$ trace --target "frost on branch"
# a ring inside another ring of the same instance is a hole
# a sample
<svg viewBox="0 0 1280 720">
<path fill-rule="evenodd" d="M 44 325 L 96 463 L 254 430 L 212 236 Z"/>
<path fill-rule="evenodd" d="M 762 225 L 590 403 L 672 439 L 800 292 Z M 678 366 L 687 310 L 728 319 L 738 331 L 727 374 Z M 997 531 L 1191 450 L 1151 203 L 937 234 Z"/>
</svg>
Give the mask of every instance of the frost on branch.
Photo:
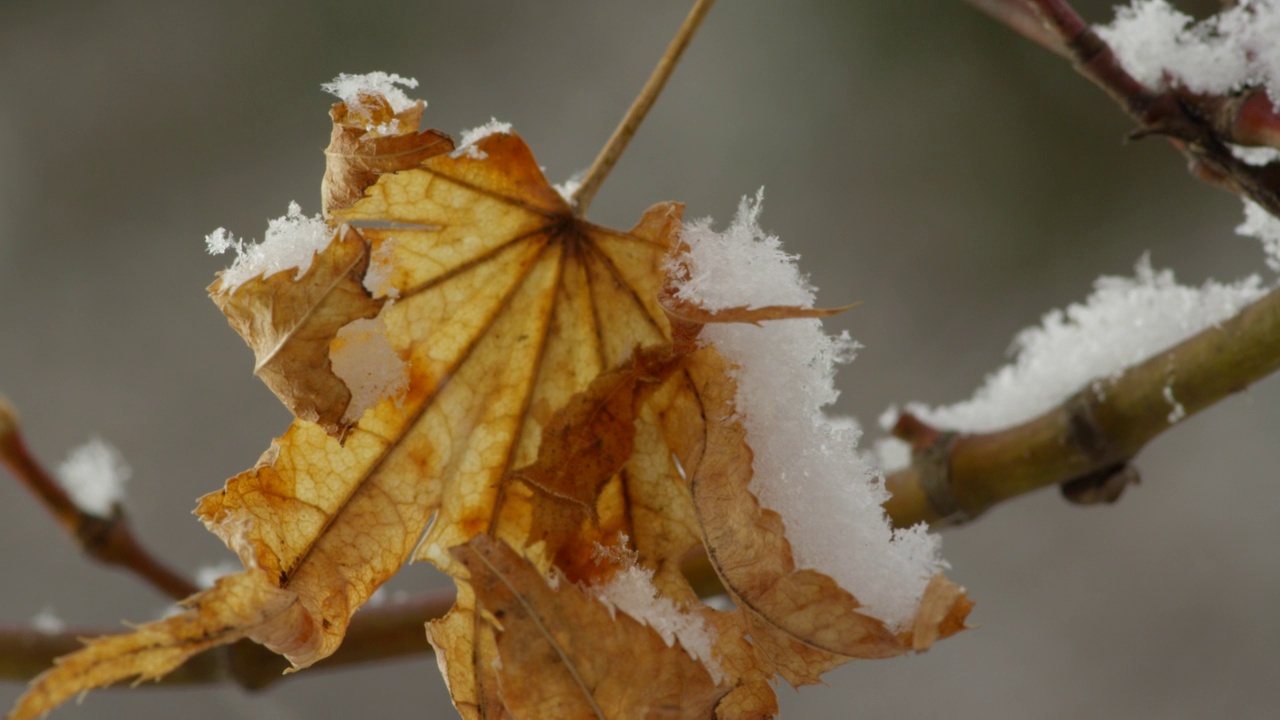
<svg viewBox="0 0 1280 720">
<path fill-rule="evenodd" d="M 912 414 L 937 427 L 968 432 L 986 432 L 1018 424 L 1051 409 L 1092 380 L 1108 378 L 1204 329 L 1230 318 L 1266 292 L 1258 276 L 1251 276 L 1230 285 L 1208 281 L 1198 288 L 1177 284 L 1171 270 L 1155 271 L 1145 255 L 1137 264 L 1134 278 L 1107 276 L 1097 279 L 1093 293 L 1083 302 L 1045 314 L 1040 325 L 1021 331 L 1013 341 L 1014 361 L 989 375 L 971 399 L 951 406 L 931 408 L 914 402 L 906 407 Z"/>
<path fill-rule="evenodd" d="M 87 513 L 106 518 L 112 514 L 114 506 L 124 499 L 124 485 L 131 475 L 131 469 L 117 449 L 100 438 L 94 437 L 84 444 L 74 449 L 57 468 L 57 476 L 61 484 L 78 508 Z"/>
<path fill-rule="evenodd" d="M 1280 272 L 1280 220 L 1270 214 L 1262 207 L 1251 200 L 1244 200 L 1245 220 L 1234 229 L 1237 234 L 1258 239 L 1262 244 L 1268 267 L 1276 272 Z"/>
<path fill-rule="evenodd" d="M 1245 0 L 1200 23 L 1171 6 L 1166 0 L 1134 0 L 1129 6 L 1119 8 L 1113 23 L 1095 28 L 1099 35 L 1113 50 L 1125 69 L 1139 81 L 1152 88 L 1162 89 L 1170 80 L 1194 92 L 1225 95 L 1248 86 L 1265 87 L 1274 103 L 1280 102 L 1280 23 L 1280 4 L 1273 0 Z"/>
</svg>

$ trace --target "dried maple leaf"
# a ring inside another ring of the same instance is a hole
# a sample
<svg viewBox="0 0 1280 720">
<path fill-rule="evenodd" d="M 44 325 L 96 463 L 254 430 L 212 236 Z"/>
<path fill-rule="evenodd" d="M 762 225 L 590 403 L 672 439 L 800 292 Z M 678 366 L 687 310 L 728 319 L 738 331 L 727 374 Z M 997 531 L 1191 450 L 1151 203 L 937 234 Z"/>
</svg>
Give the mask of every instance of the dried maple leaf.
<svg viewBox="0 0 1280 720">
<path fill-rule="evenodd" d="M 468 584 L 473 588 L 484 617 L 480 645 L 496 649 L 497 693 L 505 711 L 515 718 L 608 718 L 621 720 L 628 718 L 707 718 L 730 688 L 715 683 L 706 668 L 677 643 L 668 645 L 655 630 L 622 613 L 611 613 L 602 602 L 560 578 L 554 589 L 533 565 L 503 543 L 481 535 L 452 551 L 469 572 Z"/>
<path fill-rule="evenodd" d="M 958 587 L 940 575 L 930 581 L 909 632 L 893 633 L 882 621 L 861 612 L 858 600 L 823 572 L 796 568 L 779 514 L 762 507 L 747 487 L 752 475 L 752 454 L 734 408 L 736 388 L 725 361 L 716 353 L 703 351 L 690 367 L 706 417 L 705 446 L 691 472 L 693 499 L 705 533 L 708 555 L 741 613 L 764 664 L 794 685 L 819 683 L 821 674 L 852 659 L 889 657 L 913 650 L 924 650 L 935 640 L 961 630 L 972 604 Z"/>
<path fill-rule="evenodd" d="M 465 717 L 627 717 L 679 710 L 680 717 L 764 718 L 778 709 L 768 681 L 776 671 L 797 685 L 850 658 L 886 656 L 922 647 L 962 627 L 968 600 L 942 579 L 931 584 L 912 631 L 898 634 L 859 612 L 857 600 L 821 572 L 795 569 L 779 519 L 750 495 L 751 456 L 733 409 L 735 386 L 718 352 L 695 341 L 702 324 L 823 316 L 832 311 L 782 307 L 732 308 L 712 313 L 670 301 L 667 257 L 679 243 L 680 205 L 655 205 L 629 233 L 584 222 L 549 184 L 519 136 L 501 132 L 482 138 L 464 152 L 441 154 L 452 144 L 415 129 L 420 105 L 395 116 L 380 98 L 361 96 L 359 117 L 339 103 L 324 190 L 326 215 L 343 226 L 298 282 L 287 273 L 247 281 L 232 293 L 214 284 L 215 297 L 277 380 L 274 387 L 298 418 L 252 468 L 201 500 L 196 514 L 240 556 L 247 570 L 199 596 L 189 615 L 144 626 L 135 634 L 97 642 L 66 659 L 35 686 L 36 712 L 75 692 L 133 675 L 153 677 L 201 649 L 247 636 L 281 653 L 300 669 L 334 652 L 354 611 L 408 559 L 426 559 L 460 580 L 454 610 L 427 628 L 456 706 Z M 358 405 L 330 361 L 352 341 L 341 330 L 376 316 L 374 336 L 407 374 L 404 393 Z M 680 568 L 705 549 L 740 609 L 724 612 L 702 605 Z M 600 605 L 620 578 L 638 582 L 642 624 Z M 650 678 L 643 688 L 653 702 L 638 700 L 609 653 L 641 653 L 630 670 Z M 696 659 L 658 631 L 671 623 L 692 629 Z M 528 674 L 554 655 L 558 664 L 542 678 Z M 392 118 L 402 133 L 387 139 L 378 135 Z M 134 661 L 161 648 L 164 662 Z M 377 266 L 377 292 L 370 292 L 370 266 Z"/>
<path fill-rule="evenodd" d="M 233 327 L 256 352 L 255 373 L 298 418 L 318 424 L 331 434 L 340 434 L 348 423 L 342 422 L 353 397 L 348 387 L 330 368 L 330 346 L 339 330 L 354 319 L 375 317 L 384 303 L 371 297 L 361 284 L 370 263 L 367 243 L 353 230 L 348 230 L 317 255 L 305 276 L 295 279 L 292 270 L 250 279 L 235 288 L 225 289 L 220 278 L 209 287 L 211 297 Z"/>
<path fill-rule="evenodd" d="M 325 152 L 327 160 L 322 187 L 322 204 L 325 217 L 330 217 L 334 211 L 348 207 L 360 199 L 365 189 L 375 181 L 379 175 L 412 167 L 429 158 L 453 150 L 453 142 L 447 135 L 431 129 L 419 131 L 424 104 L 420 99 L 397 114 L 385 97 L 375 93 L 359 93 L 356 102 L 350 105 L 344 102 L 334 104 L 330 112 L 333 125 L 330 143 Z"/>
</svg>

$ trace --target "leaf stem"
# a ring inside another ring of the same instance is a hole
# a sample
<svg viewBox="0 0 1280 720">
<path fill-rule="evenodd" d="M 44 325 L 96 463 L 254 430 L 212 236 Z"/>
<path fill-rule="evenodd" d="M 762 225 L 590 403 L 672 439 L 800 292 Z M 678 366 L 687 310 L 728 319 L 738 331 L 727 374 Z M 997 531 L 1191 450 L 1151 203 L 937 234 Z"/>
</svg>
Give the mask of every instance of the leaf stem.
<svg viewBox="0 0 1280 720">
<path fill-rule="evenodd" d="M 642 89 L 613 133 L 593 162 L 571 199 L 577 217 L 584 217 L 594 197 L 643 121 L 673 72 L 687 46 L 713 4 L 715 0 L 697 0 Z"/>
<path fill-rule="evenodd" d="M 87 554 L 100 562 L 125 568 L 170 598 L 177 600 L 187 597 L 198 590 L 196 585 L 162 563 L 143 547 L 134 535 L 127 518 L 120 507 L 116 506 L 108 518 L 82 510 L 34 457 L 22 436 L 17 414 L 5 398 L 0 395 L 0 466 L 6 467 L 45 507 L 59 524 Z"/>
</svg>

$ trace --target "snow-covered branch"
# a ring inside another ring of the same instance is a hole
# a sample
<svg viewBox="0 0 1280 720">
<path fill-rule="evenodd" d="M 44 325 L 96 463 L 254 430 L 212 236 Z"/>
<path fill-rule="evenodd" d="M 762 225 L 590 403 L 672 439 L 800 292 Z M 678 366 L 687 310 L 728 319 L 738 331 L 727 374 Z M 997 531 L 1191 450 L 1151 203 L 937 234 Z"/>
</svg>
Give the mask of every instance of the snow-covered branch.
<svg viewBox="0 0 1280 720">
<path fill-rule="evenodd" d="M 1161 0 L 1141 0 L 1122 12 L 1113 26 L 1093 28 L 1064 0 L 966 0 L 1008 26 L 1060 55 L 1064 47 L 1076 70 L 1109 94 L 1139 126 L 1131 136 L 1165 135 L 1187 158 L 1194 176 L 1250 199 L 1280 217 L 1280 163 L 1250 164 L 1233 153 L 1233 146 L 1276 146 L 1280 120 L 1265 82 L 1271 75 L 1246 62 L 1226 62 L 1225 56 L 1248 58 L 1260 55 L 1247 45 L 1258 33 L 1259 24 L 1270 27 L 1280 15 L 1280 6 L 1269 0 L 1256 0 L 1228 10 L 1204 27 L 1194 30 L 1187 27 L 1189 20 Z M 1211 77 L 1184 77 L 1177 69 L 1187 63 L 1218 75 Z M 1275 43 L 1259 62 L 1268 67 L 1274 63 Z M 1223 66 L 1238 68 L 1232 75 L 1224 75 Z M 1188 53 L 1198 54 L 1191 61 L 1185 60 Z M 1135 15 L 1143 22 L 1131 22 Z"/>
<path fill-rule="evenodd" d="M 971 521 L 996 504 L 1046 486 L 1063 485 L 1068 498 L 1081 502 L 1114 500 L 1126 484 L 1137 477 L 1127 465 L 1147 443 L 1177 423 L 1280 369 L 1280 289 L 1274 289 L 1227 320 L 1212 326 L 1114 376 L 1099 377 L 1049 411 L 1012 427 L 988 432 L 967 433 L 939 430 L 907 413 L 900 417 L 894 433 L 913 445 L 912 465 L 889 474 L 885 481 L 893 496 L 885 506 L 895 525 L 906 527 L 921 521 L 940 526 Z"/>
</svg>

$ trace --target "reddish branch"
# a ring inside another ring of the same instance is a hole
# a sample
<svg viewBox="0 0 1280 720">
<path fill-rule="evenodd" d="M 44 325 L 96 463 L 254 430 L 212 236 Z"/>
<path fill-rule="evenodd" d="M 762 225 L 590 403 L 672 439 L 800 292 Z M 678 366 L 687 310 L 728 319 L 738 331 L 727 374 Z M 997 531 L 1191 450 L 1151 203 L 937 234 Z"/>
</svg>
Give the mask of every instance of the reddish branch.
<svg viewBox="0 0 1280 720">
<path fill-rule="evenodd" d="M 59 524 L 89 556 L 100 562 L 121 567 L 133 573 L 173 600 L 182 599 L 194 593 L 198 589 L 192 582 L 166 566 L 153 556 L 137 541 L 121 508 L 117 505 L 108 518 L 82 510 L 33 456 L 22 437 L 16 412 L 4 398 L 0 396 L 0 464 L 7 468 L 44 506 Z"/>
<path fill-rule="evenodd" d="M 1026 0 L 967 0 L 970 4 L 992 16 L 1025 37 L 1059 55 L 1069 59 L 1070 52 L 1056 34 L 1049 31 L 1040 21 L 1039 17 L 1032 11 L 1030 3 Z"/>
<path fill-rule="evenodd" d="M 1110 48 L 1065 0 L 966 0 L 1045 48 L 1070 59 L 1077 71 L 1108 93 L 1139 126 L 1132 136 L 1164 135 L 1187 157 L 1192 173 L 1198 178 L 1250 198 L 1280 218 L 1280 162 L 1264 166 L 1252 166 L 1235 157 L 1227 144 L 1280 147 L 1280 120 L 1264 90 L 1255 89 L 1231 96 L 1205 95 L 1190 92 L 1174 84 L 1163 91 L 1147 87 L 1128 74 Z"/>
</svg>

